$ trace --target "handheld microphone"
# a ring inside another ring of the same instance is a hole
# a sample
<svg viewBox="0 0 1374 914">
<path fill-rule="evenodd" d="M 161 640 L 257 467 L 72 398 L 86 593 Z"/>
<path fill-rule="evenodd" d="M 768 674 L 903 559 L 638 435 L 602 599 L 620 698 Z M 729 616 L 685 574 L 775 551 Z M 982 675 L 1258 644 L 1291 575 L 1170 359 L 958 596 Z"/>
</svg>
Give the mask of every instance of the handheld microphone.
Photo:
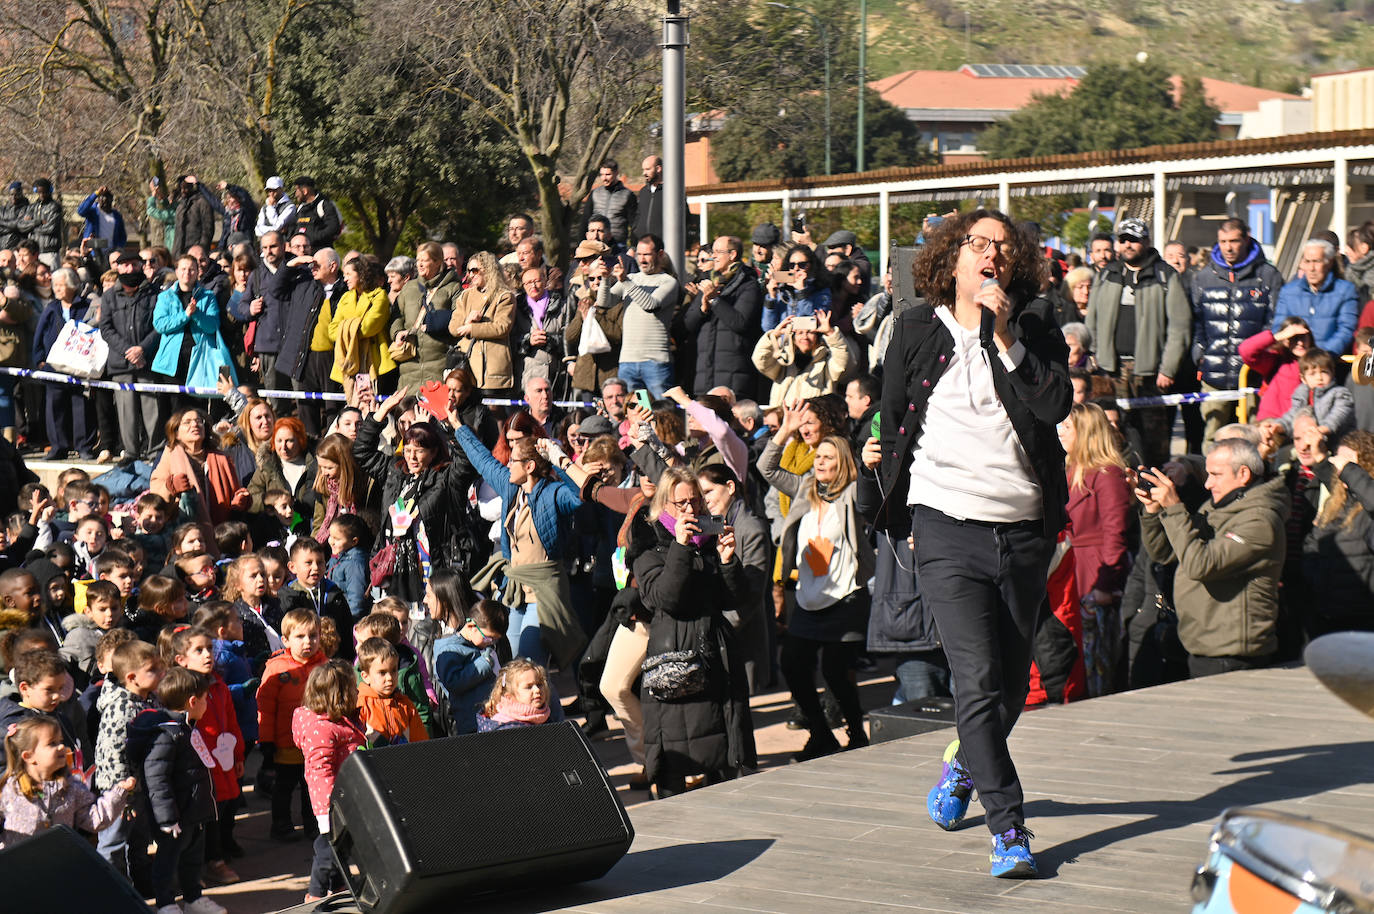
<svg viewBox="0 0 1374 914">
<path fill-rule="evenodd" d="M 980 335 L 980 345 L 984 348 L 992 347 L 995 322 L 995 313 L 984 307 L 981 314 Z M 996 278 L 989 277 L 980 285 L 980 290 L 1000 285 Z"/>
</svg>

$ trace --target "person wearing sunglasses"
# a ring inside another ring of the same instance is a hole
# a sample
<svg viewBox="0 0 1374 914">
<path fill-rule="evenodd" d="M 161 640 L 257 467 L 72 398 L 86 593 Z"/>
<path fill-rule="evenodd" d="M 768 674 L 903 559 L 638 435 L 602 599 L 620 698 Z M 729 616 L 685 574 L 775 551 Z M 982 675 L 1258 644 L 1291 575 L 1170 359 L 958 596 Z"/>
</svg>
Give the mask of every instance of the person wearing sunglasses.
<svg viewBox="0 0 1374 914">
<path fill-rule="evenodd" d="M 765 333 L 774 329 L 787 317 L 810 317 L 821 311 L 829 311 L 831 307 L 831 292 L 829 279 L 812 249 L 805 245 L 798 244 L 789 248 L 782 262 L 782 269 L 769 274 L 765 287 L 762 326 Z"/>
<path fill-rule="evenodd" d="M 913 278 L 927 301 L 904 311 L 895 322 L 882 387 L 880 440 L 865 451 L 865 465 L 877 469 L 883 499 L 876 509 L 875 525 L 897 539 L 912 537 L 922 600 L 932 608 L 956 684 L 957 739 L 946 751 L 942 776 L 927 797 L 927 812 L 946 830 L 959 826 L 976 789 L 993 836 L 992 876 L 1029 877 L 1037 873 L 1025 825 L 1024 794 L 1006 742 L 1027 698 L 1032 641 L 1046 589 L 1047 572 L 1058 535 L 1067 525 L 1065 457 L 1054 428 L 1069 414 L 1073 394 L 1067 367 L 1068 348 L 1055 322 L 1052 303 L 1039 296 L 1047 267 L 1038 240 L 1003 213 L 981 209 L 947 217 L 927 238 L 917 258 Z"/>
</svg>

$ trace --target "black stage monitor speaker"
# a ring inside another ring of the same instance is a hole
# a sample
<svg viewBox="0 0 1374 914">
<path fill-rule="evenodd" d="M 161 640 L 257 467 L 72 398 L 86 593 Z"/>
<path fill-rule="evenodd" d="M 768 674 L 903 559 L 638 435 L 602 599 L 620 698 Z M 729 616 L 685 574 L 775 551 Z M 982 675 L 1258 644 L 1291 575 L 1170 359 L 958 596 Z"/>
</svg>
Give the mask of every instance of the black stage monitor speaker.
<svg viewBox="0 0 1374 914">
<path fill-rule="evenodd" d="M 346 760 L 337 779 L 331 810 L 331 844 L 359 906 L 370 914 L 389 914 L 456 909 L 462 898 L 595 879 L 604 875 L 629 849 L 634 835 L 630 819 L 580 728 L 570 721 L 427 741 L 355 753 Z"/>
<path fill-rule="evenodd" d="M 953 698 L 933 697 L 915 700 L 869 712 L 872 742 L 883 742 L 955 726 L 956 722 Z"/>
<path fill-rule="evenodd" d="M 105 914 L 149 914 L 150 909 L 130 884 L 100 856 L 90 842 L 65 825 L 43 831 L 0 852 L 0 912 L 98 912 Z"/>
</svg>

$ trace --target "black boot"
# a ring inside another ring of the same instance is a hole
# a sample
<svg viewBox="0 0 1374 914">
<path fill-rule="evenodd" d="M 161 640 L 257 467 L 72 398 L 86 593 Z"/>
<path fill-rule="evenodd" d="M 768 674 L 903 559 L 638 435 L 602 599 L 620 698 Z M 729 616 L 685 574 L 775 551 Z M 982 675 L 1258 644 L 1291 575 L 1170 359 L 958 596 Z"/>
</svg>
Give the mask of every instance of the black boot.
<svg viewBox="0 0 1374 914">
<path fill-rule="evenodd" d="M 813 728 L 810 736 L 804 748 L 793 756 L 795 762 L 804 762 L 823 757 L 841 751 L 841 746 L 829 729 Z"/>
</svg>

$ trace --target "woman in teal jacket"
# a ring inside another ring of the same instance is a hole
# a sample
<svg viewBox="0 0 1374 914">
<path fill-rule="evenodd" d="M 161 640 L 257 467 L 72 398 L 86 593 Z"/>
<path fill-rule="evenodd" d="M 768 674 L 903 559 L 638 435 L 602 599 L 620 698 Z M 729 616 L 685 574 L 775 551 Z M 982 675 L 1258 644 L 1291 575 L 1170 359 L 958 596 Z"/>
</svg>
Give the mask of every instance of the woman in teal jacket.
<svg viewBox="0 0 1374 914">
<path fill-rule="evenodd" d="M 157 354 L 152 366 L 154 372 L 173 378 L 184 379 L 180 382 L 191 387 L 215 388 L 221 366 L 228 366 L 231 382 L 237 384 L 231 357 L 220 333 L 219 304 L 213 291 L 198 284 L 200 270 L 198 260 L 185 255 L 176 262 L 177 282 L 158 295 L 152 325 L 161 338 Z"/>
</svg>

